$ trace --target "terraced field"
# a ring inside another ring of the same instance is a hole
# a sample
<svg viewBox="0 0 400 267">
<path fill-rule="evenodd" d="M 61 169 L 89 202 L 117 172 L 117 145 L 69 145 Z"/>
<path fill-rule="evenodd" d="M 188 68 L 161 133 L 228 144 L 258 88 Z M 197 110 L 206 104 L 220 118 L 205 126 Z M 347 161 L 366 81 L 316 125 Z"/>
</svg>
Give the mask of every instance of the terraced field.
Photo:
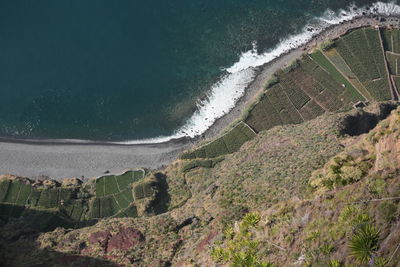
<svg viewBox="0 0 400 267">
<path fill-rule="evenodd" d="M 338 39 L 335 43 L 336 49 L 356 76 L 375 100 L 383 101 L 392 99 L 391 88 L 388 78 L 388 74 L 386 70 L 383 47 L 380 38 L 380 33 L 378 30 L 370 28 L 364 28 L 352 32 Z"/>
<path fill-rule="evenodd" d="M 300 123 L 314 118 L 326 112 L 334 112 L 349 109 L 356 103 L 360 101 L 384 101 L 396 98 L 396 86 L 400 86 L 399 56 L 395 53 L 400 52 L 400 30 L 381 30 L 373 28 L 362 28 L 350 32 L 333 41 L 333 45 L 325 51 L 318 49 L 309 54 L 305 54 L 298 60 L 276 73 L 273 82 L 269 82 L 258 102 L 253 104 L 243 118 L 240 127 L 235 128 L 226 134 L 205 145 L 199 147 L 182 155 L 181 159 L 208 158 L 213 158 L 236 151 L 240 148 L 243 143 L 252 138 L 253 134 L 243 134 L 243 138 L 236 138 L 234 133 L 244 131 L 251 133 L 250 129 L 256 133 L 280 125 Z"/>
<path fill-rule="evenodd" d="M 47 210 L 50 218 L 44 217 L 43 220 L 55 220 L 62 221 L 70 227 L 89 223 L 99 218 L 114 216 L 123 217 L 136 217 L 137 213 L 134 201 L 132 185 L 141 181 L 145 175 L 145 170 L 139 170 L 131 170 L 119 175 L 111 175 L 98 178 L 94 181 L 95 188 L 94 192 L 80 186 L 72 187 L 64 187 L 56 183 L 49 185 L 43 185 L 37 186 L 31 181 L 25 178 L 5 179 L 0 180 L 0 217 L 6 218 L 11 217 L 19 217 L 37 211 Z"/>
</svg>

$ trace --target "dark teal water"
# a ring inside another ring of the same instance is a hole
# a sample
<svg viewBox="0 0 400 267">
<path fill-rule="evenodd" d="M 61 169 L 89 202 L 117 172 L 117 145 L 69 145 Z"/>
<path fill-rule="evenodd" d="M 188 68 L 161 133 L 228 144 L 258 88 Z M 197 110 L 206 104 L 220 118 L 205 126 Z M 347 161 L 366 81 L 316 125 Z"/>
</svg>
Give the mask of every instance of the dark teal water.
<svg viewBox="0 0 400 267">
<path fill-rule="evenodd" d="M 248 51 L 257 40 L 259 53 L 272 49 L 285 36 L 299 32 L 312 18 L 322 15 L 327 8 L 334 10 L 347 7 L 350 2 L 345 0 L 177 0 L 136 1 L 132 0 L 105 1 L 72 0 L 66 1 L 42 0 L 1 0 L 0 5 L 0 136 L 23 138 L 66 138 L 100 140 L 129 140 L 169 135 L 184 124 L 196 108 L 196 102 L 208 90 L 221 74 L 221 68 L 230 66 L 238 60 L 242 52 Z M 359 7 L 374 1 L 355 1 Z"/>
</svg>

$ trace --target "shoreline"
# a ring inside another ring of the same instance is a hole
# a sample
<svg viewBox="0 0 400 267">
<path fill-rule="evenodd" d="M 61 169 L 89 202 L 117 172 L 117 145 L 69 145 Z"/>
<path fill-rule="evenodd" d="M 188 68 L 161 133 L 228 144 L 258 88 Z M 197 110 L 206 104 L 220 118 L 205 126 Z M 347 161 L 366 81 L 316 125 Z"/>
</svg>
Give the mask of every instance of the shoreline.
<svg viewBox="0 0 400 267">
<path fill-rule="evenodd" d="M 265 83 L 273 74 L 325 40 L 334 39 L 352 29 L 367 26 L 389 26 L 400 27 L 400 18 L 395 16 L 373 15 L 352 18 L 347 21 L 329 26 L 316 35 L 308 42 L 290 50 L 271 61 L 261 66 L 256 68 L 256 74 L 253 80 L 247 87 L 243 96 L 239 98 L 234 108 L 217 120 L 213 124 L 207 131 L 200 136 L 194 138 L 184 137 L 170 140 L 166 142 L 154 143 L 127 144 L 112 142 L 107 142 L 71 140 L 63 140 L 51 139 L 45 140 L 4 138 L 0 137 L 0 173 L 36 178 L 45 176 L 58 180 L 69 177 L 88 178 L 102 176 L 107 170 L 111 173 L 117 173 L 130 168 L 160 169 L 175 160 L 181 152 L 207 140 L 214 138 L 233 122 L 240 118 L 244 109 L 263 91 Z"/>
</svg>

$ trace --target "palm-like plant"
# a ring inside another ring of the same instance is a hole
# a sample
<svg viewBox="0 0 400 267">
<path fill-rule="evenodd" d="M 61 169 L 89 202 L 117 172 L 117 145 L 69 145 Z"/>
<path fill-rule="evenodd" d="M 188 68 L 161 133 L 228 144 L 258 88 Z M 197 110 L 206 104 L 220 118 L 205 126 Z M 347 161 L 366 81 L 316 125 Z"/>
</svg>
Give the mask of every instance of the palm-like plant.
<svg viewBox="0 0 400 267">
<path fill-rule="evenodd" d="M 374 253 L 378 248 L 378 244 L 380 231 L 370 224 L 366 224 L 359 227 L 354 234 L 350 242 L 349 249 L 350 247 L 350 254 L 354 257 L 361 263 L 365 263 L 369 262 Z"/>
</svg>

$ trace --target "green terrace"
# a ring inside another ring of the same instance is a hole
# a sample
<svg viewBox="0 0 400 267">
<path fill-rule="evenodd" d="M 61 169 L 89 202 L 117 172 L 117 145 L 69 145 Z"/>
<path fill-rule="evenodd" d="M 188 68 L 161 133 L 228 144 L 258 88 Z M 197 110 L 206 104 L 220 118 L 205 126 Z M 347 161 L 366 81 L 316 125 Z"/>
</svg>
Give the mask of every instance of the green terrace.
<svg viewBox="0 0 400 267">
<path fill-rule="evenodd" d="M 0 178 L 0 218 L 7 221 L 8 219 L 24 217 L 35 218 L 35 220 L 29 220 L 38 227 L 45 229 L 54 226 L 58 226 L 79 227 L 95 223 L 99 218 L 110 217 L 138 217 L 137 206 L 145 198 L 154 198 L 157 191 L 158 184 L 154 181 L 150 179 L 145 179 L 146 172 L 141 169 L 137 170 L 130 170 L 120 175 L 109 175 L 101 177 L 83 184 L 76 178 L 74 185 L 68 185 L 60 184 L 54 181 L 35 182 L 27 178 L 15 177 L 4 177 Z"/>
<path fill-rule="evenodd" d="M 226 133 L 210 142 L 199 146 L 182 154 L 180 159 L 189 160 L 200 158 L 206 158 L 213 159 L 237 151 L 246 142 L 254 137 L 258 132 L 270 129 L 274 126 L 299 123 L 316 118 L 326 112 L 336 112 L 349 110 L 359 102 L 389 101 L 398 99 L 398 86 L 400 86 L 400 61 L 400 31 L 396 29 L 381 29 L 368 27 L 352 30 L 337 39 L 328 41 L 312 51 L 306 53 L 283 69 L 276 72 L 268 82 L 256 101 L 250 105 L 243 115 L 240 121 Z M 213 161 L 197 161 L 186 166 L 206 165 L 212 165 Z"/>
</svg>

